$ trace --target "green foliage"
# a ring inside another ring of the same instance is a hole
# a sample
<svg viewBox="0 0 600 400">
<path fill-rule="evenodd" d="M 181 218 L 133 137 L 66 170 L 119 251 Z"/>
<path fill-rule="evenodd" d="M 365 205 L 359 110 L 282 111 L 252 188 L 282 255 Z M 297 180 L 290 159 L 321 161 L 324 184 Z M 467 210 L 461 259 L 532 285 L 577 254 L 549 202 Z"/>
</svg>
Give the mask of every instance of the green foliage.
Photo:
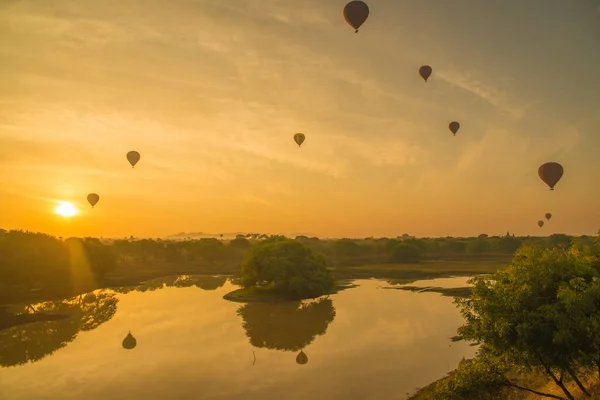
<svg viewBox="0 0 600 400">
<path fill-rule="evenodd" d="M 26 298 L 33 293 L 42 296 L 66 296 L 77 294 L 73 284 L 73 250 L 81 247 L 86 264 L 95 276 L 94 282 L 99 285 L 117 284 L 122 279 L 137 280 L 179 273 L 234 274 L 239 272 L 241 263 L 254 245 L 291 240 L 281 235 L 268 235 L 257 233 L 241 235 L 230 241 L 223 241 L 215 238 L 195 240 L 125 239 L 102 241 L 93 238 L 73 239 L 78 245 L 71 249 L 68 242 L 40 233 L 0 230 L 0 302 Z M 407 235 L 395 239 L 381 238 L 322 240 L 315 237 L 297 236 L 296 241 L 327 257 L 328 263 L 339 269 L 348 266 L 447 259 L 467 260 L 473 258 L 504 256 L 513 253 L 525 239 L 512 237 L 464 238 L 413 238 Z M 536 243 L 546 248 L 570 242 L 574 239 L 564 235 L 555 235 L 551 238 L 526 238 L 527 243 Z M 582 245 L 593 243 L 597 238 L 583 237 L 575 241 Z M 399 243 L 419 248 L 418 256 L 413 247 L 395 251 Z"/>
<path fill-rule="evenodd" d="M 250 247 L 250 241 L 243 237 L 236 237 L 236 238 L 230 241 L 229 245 L 232 247 L 241 249 L 245 249 L 249 247 Z"/>
<path fill-rule="evenodd" d="M 467 252 L 469 253 L 473 253 L 477 254 L 490 252 L 492 249 L 492 245 L 490 241 L 485 238 L 479 238 L 469 242 L 467 246 Z"/>
<path fill-rule="evenodd" d="M 395 246 L 391 258 L 391 262 L 404 263 L 418 262 L 421 257 L 421 249 L 413 244 L 404 243 L 400 243 Z"/>
<path fill-rule="evenodd" d="M 507 365 L 496 358 L 480 356 L 468 362 L 461 364 L 457 370 L 449 377 L 437 382 L 434 388 L 434 400 L 500 400 L 505 399 L 509 389 L 508 380 L 504 377 L 509 370 Z"/>
<path fill-rule="evenodd" d="M 360 244 L 356 241 L 351 239 L 342 239 L 333 242 L 332 247 L 333 254 L 337 260 L 346 260 L 351 259 L 362 258 L 372 252 L 372 248 L 365 244 Z"/>
<path fill-rule="evenodd" d="M 446 247 L 449 251 L 449 252 L 457 254 L 461 254 L 466 252 L 467 244 L 466 242 L 458 240 L 451 240 L 453 239 L 446 241 Z"/>
<path fill-rule="evenodd" d="M 492 355 L 503 357 L 516 368 L 544 373 L 562 389 L 568 399 L 572 396 L 563 384 L 569 379 L 578 380 L 578 371 L 583 367 L 588 368 L 595 366 L 600 371 L 600 285 L 597 250 L 583 246 L 565 247 L 561 242 L 559 247 L 544 248 L 540 246 L 529 246 L 520 248 L 509 266 L 490 277 L 476 277 L 470 280 L 473 285 L 472 297 L 455 299 L 467 323 L 457 330 L 465 339 L 481 343 L 484 350 Z"/>
<path fill-rule="evenodd" d="M 104 246 L 98 239 L 92 238 L 86 238 L 80 241 L 83 247 L 83 250 L 87 257 L 92 272 L 99 277 L 103 277 L 112 272 L 117 268 L 116 258 L 112 247 Z"/>
<path fill-rule="evenodd" d="M 553 234 L 548 237 L 548 242 L 551 247 L 560 247 L 558 246 L 568 247 L 570 246 L 572 237 L 568 235 L 564 234 Z"/>
<path fill-rule="evenodd" d="M 506 236 L 502 238 L 501 238 L 498 244 L 500 249 L 501 250 L 506 253 L 512 254 L 515 253 L 522 244 L 522 240 L 519 238 L 514 237 L 510 236 Z"/>
<path fill-rule="evenodd" d="M 267 285 L 285 293 L 299 298 L 316 297 L 328 293 L 333 287 L 334 283 L 325 258 L 308 247 L 296 241 L 290 240 L 281 240 L 263 243 L 252 248 L 242 266 L 242 283 L 244 287 L 259 286 Z"/>
<path fill-rule="evenodd" d="M 0 293 L 7 293 L 10 289 L 15 290 L 17 286 L 39 289 L 46 282 L 54 282 L 63 286 L 69 286 L 71 278 L 69 253 L 61 241 L 46 234 L 19 231 L 5 231 L 0 234 Z"/>
</svg>

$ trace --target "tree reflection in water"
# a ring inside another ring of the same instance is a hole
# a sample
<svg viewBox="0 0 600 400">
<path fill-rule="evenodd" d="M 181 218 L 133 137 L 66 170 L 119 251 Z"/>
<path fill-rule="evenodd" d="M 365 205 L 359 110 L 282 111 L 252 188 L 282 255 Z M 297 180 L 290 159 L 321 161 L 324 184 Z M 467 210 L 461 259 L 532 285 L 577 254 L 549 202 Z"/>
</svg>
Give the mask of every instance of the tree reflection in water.
<svg viewBox="0 0 600 400">
<path fill-rule="evenodd" d="M 15 319 L 21 320 L 19 325 L 11 324 L 9 328 L 0 330 L 0 367 L 9 367 L 38 361 L 64 347 L 75 339 L 79 331 L 91 331 L 112 318 L 116 312 L 118 300 L 117 293 L 123 294 L 133 291 L 145 292 L 170 287 L 184 288 L 194 286 L 204 290 L 216 290 L 227 282 L 227 276 L 200 276 L 180 275 L 152 280 L 138 286 L 114 288 L 110 290 L 103 290 L 58 301 L 50 301 L 37 304 L 24 306 L 14 311 L 18 314 Z M 41 322 L 29 322 L 28 316 L 40 316 L 40 314 L 49 314 L 37 319 Z M 124 347 L 134 348 L 133 340 L 129 339 Z"/>
<path fill-rule="evenodd" d="M 80 331 L 91 331 L 112 318 L 116 312 L 118 300 L 116 294 L 103 290 L 92 295 L 78 296 L 59 301 L 51 301 L 22 307 L 18 312 L 24 314 L 46 313 L 57 314 L 67 314 L 68 318 L 53 321 L 37 322 L 14 326 L 0 331 L 0 366 L 7 367 L 38 361 L 64 347 L 70 342 L 74 340 Z"/>
<path fill-rule="evenodd" d="M 180 275 L 150 280 L 138 286 L 124 287 L 114 288 L 113 290 L 119 293 L 124 294 L 134 291 L 142 292 L 153 291 L 171 287 L 183 288 L 195 286 L 206 291 L 215 290 L 221 287 L 226 283 L 228 278 L 225 276 L 211 276 L 189 275 Z"/>
<path fill-rule="evenodd" d="M 305 364 L 308 360 L 302 350 L 314 341 L 317 336 L 325 334 L 330 323 L 334 320 L 336 313 L 332 300 L 326 297 L 316 301 L 308 302 L 282 302 L 278 303 L 256 302 L 247 303 L 238 309 L 237 313 L 242 319 L 242 325 L 252 346 L 259 348 L 264 348 L 285 351 L 301 351 L 296 359 L 299 364 Z"/>
</svg>

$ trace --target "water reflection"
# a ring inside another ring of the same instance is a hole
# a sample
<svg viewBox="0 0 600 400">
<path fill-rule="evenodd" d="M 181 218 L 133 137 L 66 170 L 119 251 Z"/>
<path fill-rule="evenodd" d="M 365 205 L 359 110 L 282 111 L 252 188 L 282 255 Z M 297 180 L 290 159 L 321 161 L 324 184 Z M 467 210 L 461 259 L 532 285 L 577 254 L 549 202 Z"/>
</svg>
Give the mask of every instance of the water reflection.
<svg viewBox="0 0 600 400">
<path fill-rule="evenodd" d="M 306 354 L 301 350 L 299 354 L 297 355 L 296 359 L 296 363 L 300 365 L 303 365 L 307 363 L 308 362 L 308 358 Z"/>
<path fill-rule="evenodd" d="M 204 290 L 215 290 L 223 286 L 227 281 L 227 276 L 195 276 L 183 275 L 152 280 L 138 286 L 114 288 L 110 290 L 102 290 L 57 301 L 50 301 L 31 305 L 25 305 L 13 308 L 12 313 L 3 312 L 0 316 L 0 329 L 0 367 L 9 367 L 38 361 L 64 347 L 75 339 L 80 331 L 90 331 L 111 319 L 115 315 L 119 299 L 114 292 L 124 294 L 132 291 L 145 292 L 170 287 L 184 288 L 194 286 Z M 137 341 L 130 333 L 122 343 L 124 348 L 131 349 L 136 347 Z"/>
<path fill-rule="evenodd" d="M 432 294 L 419 294 L 398 290 L 375 290 L 386 283 L 380 280 L 361 280 L 358 287 L 331 295 L 329 301 L 309 303 L 266 304 L 255 303 L 246 305 L 224 300 L 222 295 L 239 288 L 228 281 L 220 289 L 207 291 L 193 286 L 177 290 L 176 285 L 189 284 L 190 279 L 173 277 L 142 286 L 165 288 L 146 292 L 132 290 L 126 295 L 117 294 L 119 311 L 105 324 L 89 332 L 81 332 L 65 347 L 40 361 L 0 370 L 0 392 L 4 398 L 14 400 L 49 399 L 74 400 L 136 399 L 159 400 L 167 398 L 188 399 L 259 399 L 263 400 L 328 398 L 337 399 L 383 399 L 396 398 L 415 387 L 427 384 L 443 376 L 463 358 L 472 358 L 476 349 L 463 342 L 447 343 L 463 320 L 450 298 Z M 126 351 L 121 344 L 130 330 L 140 346 Z M 59 329 L 63 321 L 54 321 L 47 329 Z M 20 343 L 10 337 L 7 342 L 13 347 Z M 91 301 L 94 296 L 83 296 L 83 302 Z M 28 329 L 40 324 L 21 325 Z"/>
<path fill-rule="evenodd" d="M 137 345 L 137 341 L 133 335 L 132 336 L 131 331 L 130 330 L 128 334 L 125 338 L 122 343 L 122 347 L 125 349 L 129 350 L 134 349 Z"/>
<path fill-rule="evenodd" d="M 20 316 L 43 314 L 57 314 L 67 316 L 58 320 L 28 323 L 23 325 L 17 325 L 0 331 L 0 367 L 10 367 L 38 361 L 64 347 L 75 339 L 79 331 L 91 331 L 111 319 L 116 314 L 118 299 L 115 294 L 105 291 L 101 291 L 96 294 L 83 296 L 78 296 L 59 301 L 53 301 L 23 306 L 16 310 Z"/>
<path fill-rule="evenodd" d="M 182 288 L 190 287 L 194 286 L 207 291 L 215 290 L 223 286 L 227 282 L 228 278 L 227 276 L 222 276 L 180 275 L 156 279 L 148 281 L 138 286 L 113 288 L 113 290 L 119 293 L 124 294 L 134 291 L 142 292 L 153 291 L 160 289 L 171 287 Z"/>
<path fill-rule="evenodd" d="M 286 351 L 300 351 L 296 359 L 297 364 L 306 364 L 308 359 L 302 350 L 312 343 L 317 336 L 325 334 L 330 323 L 334 320 L 336 313 L 331 298 L 322 298 L 316 301 L 306 302 L 285 302 L 277 303 L 255 302 L 248 303 L 239 308 L 237 313 L 242 319 L 242 325 L 251 344 L 255 347 Z"/>
</svg>

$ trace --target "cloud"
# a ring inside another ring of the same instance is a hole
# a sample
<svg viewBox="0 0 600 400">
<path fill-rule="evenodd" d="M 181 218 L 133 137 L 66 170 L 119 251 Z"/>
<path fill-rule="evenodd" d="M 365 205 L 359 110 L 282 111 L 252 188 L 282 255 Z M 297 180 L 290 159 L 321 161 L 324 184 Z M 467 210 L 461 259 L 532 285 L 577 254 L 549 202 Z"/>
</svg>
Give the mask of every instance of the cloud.
<svg viewBox="0 0 600 400">
<path fill-rule="evenodd" d="M 28 84 L 40 92 L 54 79 L 54 87 L 76 91 L 72 76 L 80 76 L 79 89 L 89 100 L 89 111 L 67 102 L 62 110 L 41 110 L 35 115 L 28 111 L 20 121 L 44 121 L 45 127 L 61 126 L 51 131 L 52 135 L 69 136 L 69 128 L 89 132 L 89 140 L 134 143 L 133 137 L 143 138 L 145 146 L 159 146 L 169 143 L 169 147 L 198 152 L 207 157 L 216 150 L 233 150 L 264 159 L 336 177 L 344 176 L 349 162 L 336 152 L 341 149 L 348 155 L 361 157 L 376 165 L 402 165 L 415 162 L 417 148 L 399 140 L 391 141 L 387 139 L 398 110 L 421 101 L 392 89 L 376 75 L 351 67 L 339 54 L 322 52 L 292 40 L 290 35 L 267 35 L 269 27 L 264 31 L 250 29 L 247 13 L 299 25 L 306 20 L 326 26 L 333 17 L 328 17 L 313 4 L 291 7 L 282 1 L 269 1 L 266 7 L 246 0 L 234 6 L 204 4 L 206 13 L 185 12 L 197 4 L 191 2 L 180 8 L 159 9 L 160 13 L 135 13 L 144 3 L 131 3 L 132 7 L 100 8 L 59 2 L 57 7 L 39 9 L 20 7 L 12 18 L 19 31 L 62 40 L 74 35 L 102 50 L 98 58 L 77 59 L 76 63 L 64 53 L 58 55 L 66 76 L 27 75 Z M 288 142 L 272 143 L 276 134 L 291 134 L 296 130 L 307 131 L 314 146 L 310 156 L 287 152 Z M 140 56 L 123 63 L 124 54 L 109 58 L 125 40 L 135 41 Z M 143 107 L 149 112 L 143 117 L 110 108 L 98 103 L 97 98 L 107 98 L 117 107 L 131 110 Z M 208 52 L 218 55 L 220 70 L 201 59 Z M 132 84 L 134 80 L 144 85 L 143 95 L 135 95 Z M 126 72 L 132 77 L 127 81 L 110 81 L 112 76 L 121 76 Z M 323 136 L 324 121 L 332 121 L 334 115 L 339 121 L 328 123 L 331 134 Z M 366 139 L 357 139 L 368 129 L 381 133 Z M 198 126 L 218 130 L 218 135 L 202 134 Z M 89 87 L 91 80 L 84 71 L 95 71 L 94 87 Z M 179 21 L 177 25 L 168 22 L 172 18 L 159 18 L 163 12 Z M 177 110 L 168 101 L 177 98 L 182 102 Z M 121 94 L 100 94 L 119 87 Z M 151 69 L 146 59 L 155 60 L 160 63 Z M 60 8 L 69 12 L 52 13 L 52 8 Z M 118 15 L 122 23 L 108 22 Z M 45 62 L 56 62 L 57 57 L 44 58 Z M 198 97 L 207 99 L 198 108 Z M 197 130 L 192 141 L 192 129 Z"/>
<path fill-rule="evenodd" d="M 471 140 L 466 143 L 455 165 L 455 170 L 456 175 L 468 174 L 472 170 L 496 170 L 498 176 L 511 176 L 518 179 L 535 175 L 539 163 L 551 159 L 565 157 L 577 147 L 580 141 L 579 130 L 573 126 L 558 127 L 554 132 L 549 132 L 544 137 L 536 139 L 518 132 L 512 132 L 498 128 L 489 128 L 479 140 Z M 506 158 L 509 153 L 511 158 Z"/>
<path fill-rule="evenodd" d="M 518 120 L 523 118 L 528 110 L 539 102 L 531 102 L 527 104 L 519 104 L 518 101 L 510 97 L 507 91 L 486 83 L 478 79 L 467 73 L 467 74 L 456 71 L 447 71 L 441 70 L 435 75 L 439 78 L 454 86 L 458 87 L 474 95 L 495 107 L 507 113 L 512 117 Z M 506 80 L 503 81 L 507 84 Z"/>
</svg>

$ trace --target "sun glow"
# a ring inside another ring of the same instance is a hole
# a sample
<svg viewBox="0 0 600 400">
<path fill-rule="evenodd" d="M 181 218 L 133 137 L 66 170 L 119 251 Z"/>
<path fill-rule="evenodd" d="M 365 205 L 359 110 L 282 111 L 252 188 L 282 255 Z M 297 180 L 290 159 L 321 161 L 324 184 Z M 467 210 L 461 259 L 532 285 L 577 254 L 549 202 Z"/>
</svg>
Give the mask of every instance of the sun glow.
<svg viewBox="0 0 600 400">
<path fill-rule="evenodd" d="M 55 213 L 61 216 L 66 217 L 72 217 L 78 214 L 78 209 L 72 204 L 68 202 L 61 201 L 59 203 L 55 209 Z"/>
</svg>

